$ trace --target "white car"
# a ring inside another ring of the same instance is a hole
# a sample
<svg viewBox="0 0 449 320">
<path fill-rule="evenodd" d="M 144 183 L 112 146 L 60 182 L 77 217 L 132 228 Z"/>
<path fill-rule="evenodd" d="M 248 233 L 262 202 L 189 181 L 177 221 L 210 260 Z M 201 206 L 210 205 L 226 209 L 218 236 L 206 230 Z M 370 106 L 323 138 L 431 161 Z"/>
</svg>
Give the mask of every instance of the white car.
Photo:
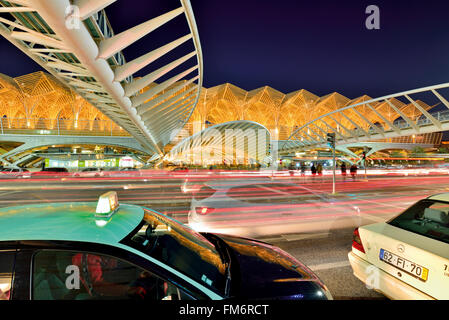
<svg viewBox="0 0 449 320">
<path fill-rule="evenodd" d="M 111 167 L 113 168 L 106 168 L 107 172 L 106 172 L 109 177 L 138 177 L 142 176 L 142 172 L 139 169 L 130 167 L 121 168 L 115 167 Z"/>
<path fill-rule="evenodd" d="M 205 182 L 201 189 L 197 186 L 192 198 L 188 219 L 189 225 L 197 231 L 212 232 L 250 236 L 264 236 L 278 234 L 317 232 L 326 233 L 334 229 L 340 229 L 346 227 L 356 227 L 361 225 L 360 210 L 356 207 L 346 204 L 337 198 L 313 191 L 295 183 L 274 181 L 269 178 L 250 178 L 243 180 L 213 180 Z"/>
<path fill-rule="evenodd" d="M 369 287 L 392 299 L 449 299 L 449 193 L 435 195 L 419 201 L 399 215 L 387 222 L 374 224 L 360 227 L 354 231 L 354 237 L 351 251 L 348 255 L 354 275 Z"/>
<path fill-rule="evenodd" d="M 5 178 L 14 178 L 12 179 L 21 178 L 30 178 L 31 174 L 27 169 L 18 167 L 5 167 L 0 170 L 0 179 Z"/>
<path fill-rule="evenodd" d="M 72 175 L 75 177 L 89 178 L 94 177 L 102 177 L 106 176 L 105 172 L 103 168 L 92 167 L 90 168 L 85 168 L 78 172 L 76 172 Z"/>
</svg>

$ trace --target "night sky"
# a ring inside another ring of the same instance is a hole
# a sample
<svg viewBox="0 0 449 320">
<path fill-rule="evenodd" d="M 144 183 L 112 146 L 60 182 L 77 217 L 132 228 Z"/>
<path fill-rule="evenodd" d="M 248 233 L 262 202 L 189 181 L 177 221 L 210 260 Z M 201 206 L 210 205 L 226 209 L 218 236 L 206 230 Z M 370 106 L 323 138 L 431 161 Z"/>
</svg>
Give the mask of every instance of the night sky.
<svg viewBox="0 0 449 320">
<path fill-rule="evenodd" d="M 345 0 L 320 0 L 308 1 L 278 0 L 274 1 L 262 0 L 191 0 L 199 31 L 204 59 L 204 86 L 209 87 L 229 82 L 247 90 L 267 85 L 285 93 L 304 88 L 318 95 L 323 95 L 336 91 L 350 98 L 366 94 L 374 97 L 429 85 L 443 83 L 449 81 L 449 1 L 428 0 L 424 1 L 398 0 L 381 1 Z M 105 9 L 116 34 L 180 5 L 177 0 L 120 0 Z M 179 17 L 125 50 L 125 56 L 128 61 L 163 44 L 167 33 L 172 40 L 188 32 L 185 19 Z M 42 69 L 6 40 L 0 38 L 0 72 L 14 77 Z M 365 26 L 366 7 L 373 4 L 380 8 L 380 30 L 367 30 Z M 139 75 L 143 75 L 168 61 L 163 59 L 143 70 Z M 186 54 L 193 46 L 186 44 L 174 54 Z"/>
</svg>

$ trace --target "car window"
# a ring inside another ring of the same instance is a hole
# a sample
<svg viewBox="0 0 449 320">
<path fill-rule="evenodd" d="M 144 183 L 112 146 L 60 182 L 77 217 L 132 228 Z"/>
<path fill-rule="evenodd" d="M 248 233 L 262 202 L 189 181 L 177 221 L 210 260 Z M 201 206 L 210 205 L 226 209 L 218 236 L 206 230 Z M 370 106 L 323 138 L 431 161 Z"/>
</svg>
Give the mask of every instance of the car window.
<svg viewBox="0 0 449 320">
<path fill-rule="evenodd" d="M 15 251 L 0 251 L 0 300 L 10 300 L 11 293 L 12 279 L 13 270 L 15 258 Z"/>
<path fill-rule="evenodd" d="M 192 299 L 189 295 L 171 283 L 167 282 L 148 271 L 120 259 L 113 257 L 96 253 L 67 251 L 42 250 L 35 254 L 33 258 L 32 289 L 32 299 L 37 300 L 156 300 L 169 300 Z"/>
<path fill-rule="evenodd" d="M 143 223 L 136 233 L 132 234 L 123 240 L 123 243 L 133 247 L 145 253 L 179 271 L 198 282 L 216 291 L 223 293 L 225 290 L 225 271 L 226 267 L 221 258 L 214 245 L 200 234 L 174 220 L 156 213 L 150 210 L 144 209 L 145 213 Z"/>
<path fill-rule="evenodd" d="M 391 225 L 434 239 L 447 243 L 449 243 L 449 203 L 426 199 L 416 203 L 395 218 L 388 222 Z"/>
</svg>

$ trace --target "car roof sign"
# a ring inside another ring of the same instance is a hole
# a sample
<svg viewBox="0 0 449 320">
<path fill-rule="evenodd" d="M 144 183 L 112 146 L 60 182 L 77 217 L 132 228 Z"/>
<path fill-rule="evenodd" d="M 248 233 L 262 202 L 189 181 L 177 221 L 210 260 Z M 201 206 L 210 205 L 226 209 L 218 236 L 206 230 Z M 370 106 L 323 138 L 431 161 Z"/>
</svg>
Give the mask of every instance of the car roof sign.
<svg viewBox="0 0 449 320">
<path fill-rule="evenodd" d="M 119 206 L 118 197 L 116 192 L 114 191 L 110 191 L 101 195 L 99 198 L 96 209 L 95 217 L 100 218 L 109 218 L 118 210 Z"/>
</svg>

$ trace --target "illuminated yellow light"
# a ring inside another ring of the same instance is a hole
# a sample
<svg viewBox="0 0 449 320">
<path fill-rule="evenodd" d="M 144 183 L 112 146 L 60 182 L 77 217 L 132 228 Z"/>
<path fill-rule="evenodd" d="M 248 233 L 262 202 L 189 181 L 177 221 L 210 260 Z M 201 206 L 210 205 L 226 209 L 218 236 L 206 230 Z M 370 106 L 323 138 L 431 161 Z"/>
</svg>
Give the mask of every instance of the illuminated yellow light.
<svg viewBox="0 0 449 320">
<path fill-rule="evenodd" d="M 96 225 L 99 227 L 103 227 L 109 222 L 106 220 L 95 220 Z"/>
<path fill-rule="evenodd" d="M 117 194 L 115 191 L 110 191 L 100 196 L 100 197 L 97 204 L 96 211 L 97 215 L 95 216 L 109 216 L 111 215 L 118 209 L 119 205 Z"/>
</svg>

